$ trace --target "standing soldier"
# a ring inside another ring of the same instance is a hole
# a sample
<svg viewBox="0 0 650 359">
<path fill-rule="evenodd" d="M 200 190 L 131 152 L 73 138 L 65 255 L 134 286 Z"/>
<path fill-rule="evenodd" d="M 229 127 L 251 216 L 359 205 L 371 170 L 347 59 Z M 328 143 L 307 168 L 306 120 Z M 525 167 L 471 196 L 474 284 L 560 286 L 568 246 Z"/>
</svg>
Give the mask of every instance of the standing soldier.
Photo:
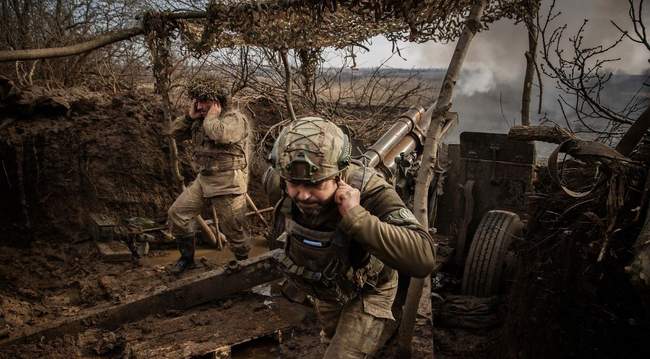
<svg viewBox="0 0 650 359">
<path fill-rule="evenodd" d="M 285 231 L 278 240 L 284 241 L 284 252 L 278 259 L 281 269 L 292 283 L 314 298 L 323 336 L 329 344 L 324 358 L 365 358 L 379 349 L 381 334 L 387 321 L 394 320 L 391 308 L 397 292 L 398 272 L 415 277 L 425 277 L 433 270 L 435 254 L 432 238 L 406 207 L 393 188 L 375 171 L 351 160 L 349 138 L 334 124 L 318 117 L 306 117 L 292 122 L 280 133 L 270 155 L 273 170 L 266 173 L 264 181 L 269 198 L 281 198 L 277 210 L 285 219 Z"/>
<path fill-rule="evenodd" d="M 193 147 L 192 156 L 192 166 L 198 177 L 185 189 L 168 210 L 168 221 L 178 246 L 181 256 L 173 268 L 173 272 L 180 273 L 194 265 L 195 237 L 198 227 L 195 218 L 201 214 L 205 204 L 213 205 L 219 218 L 219 227 L 226 237 L 237 260 L 247 259 L 250 248 L 245 226 L 246 196 L 248 181 L 248 169 L 249 125 L 245 116 L 231 107 L 229 91 L 219 85 L 218 79 L 204 77 L 194 80 L 188 87 L 188 94 L 192 101 L 187 115 L 177 118 L 172 125 L 171 134 L 181 140 L 191 138 Z"/>
</svg>

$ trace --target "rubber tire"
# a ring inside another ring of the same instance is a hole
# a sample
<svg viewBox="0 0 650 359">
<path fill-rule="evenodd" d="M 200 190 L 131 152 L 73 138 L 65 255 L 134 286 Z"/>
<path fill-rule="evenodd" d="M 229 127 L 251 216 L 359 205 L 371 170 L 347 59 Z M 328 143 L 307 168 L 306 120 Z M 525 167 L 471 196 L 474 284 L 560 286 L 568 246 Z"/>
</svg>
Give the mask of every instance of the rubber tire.
<svg viewBox="0 0 650 359">
<path fill-rule="evenodd" d="M 501 293 L 505 261 L 507 250 L 512 242 L 513 238 L 522 236 L 524 226 L 517 214 L 508 211 L 498 210 L 491 210 L 484 215 L 473 237 L 465 264 L 462 282 L 462 294 L 480 297 L 488 297 Z"/>
</svg>

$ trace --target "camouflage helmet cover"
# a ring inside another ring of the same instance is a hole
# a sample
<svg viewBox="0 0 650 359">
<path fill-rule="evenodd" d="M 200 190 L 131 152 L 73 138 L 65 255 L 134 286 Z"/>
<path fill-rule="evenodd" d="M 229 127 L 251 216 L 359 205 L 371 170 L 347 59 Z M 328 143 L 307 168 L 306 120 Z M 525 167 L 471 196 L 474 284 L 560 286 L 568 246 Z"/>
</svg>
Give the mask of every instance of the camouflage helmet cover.
<svg viewBox="0 0 650 359">
<path fill-rule="evenodd" d="M 223 107 L 229 106 L 230 98 L 230 93 L 229 89 L 221 84 L 221 81 L 214 77 L 205 76 L 203 77 L 196 77 L 187 84 L 187 91 L 188 95 L 191 99 L 202 100 L 218 100 Z"/>
<path fill-rule="evenodd" d="M 303 181 L 314 183 L 335 176 L 345 169 L 349 163 L 351 150 L 348 137 L 338 126 L 327 120 L 317 117 L 306 117 L 293 121 L 283 129 L 275 142 L 271 152 L 270 159 L 274 168 L 283 179 L 294 181 Z"/>
</svg>

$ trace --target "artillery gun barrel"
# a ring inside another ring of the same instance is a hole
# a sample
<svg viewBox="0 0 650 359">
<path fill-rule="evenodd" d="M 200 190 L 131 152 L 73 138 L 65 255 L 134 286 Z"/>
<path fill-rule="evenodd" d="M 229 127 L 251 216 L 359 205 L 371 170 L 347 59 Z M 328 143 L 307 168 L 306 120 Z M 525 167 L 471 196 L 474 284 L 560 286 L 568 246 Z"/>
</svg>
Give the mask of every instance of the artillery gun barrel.
<svg viewBox="0 0 650 359">
<path fill-rule="evenodd" d="M 367 166 L 374 167 L 381 165 L 392 173 L 396 170 L 395 158 L 404 152 L 409 152 L 424 144 L 424 139 L 431 121 L 431 116 L 435 103 L 426 111 L 421 107 L 408 110 L 399 117 L 391 128 L 383 135 L 364 153 L 363 157 L 367 158 Z"/>
</svg>

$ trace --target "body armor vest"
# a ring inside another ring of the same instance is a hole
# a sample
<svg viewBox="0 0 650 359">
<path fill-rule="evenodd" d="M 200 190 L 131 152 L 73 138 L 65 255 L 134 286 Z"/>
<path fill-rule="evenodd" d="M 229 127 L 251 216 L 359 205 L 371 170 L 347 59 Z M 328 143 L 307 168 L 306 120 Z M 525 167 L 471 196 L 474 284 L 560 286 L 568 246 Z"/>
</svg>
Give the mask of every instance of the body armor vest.
<svg viewBox="0 0 650 359">
<path fill-rule="evenodd" d="M 192 156 L 192 161 L 195 171 L 204 175 L 211 175 L 218 172 L 232 170 L 241 170 L 247 168 L 247 157 L 244 143 L 222 144 L 215 142 L 206 135 L 203 129 L 203 121 L 195 121 L 192 125 L 192 141 L 194 145 Z"/>
<path fill-rule="evenodd" d="M 356 297 L 365 288 L 369 289 L 376 286 L 389 277 L 391 269 L 375 257 L 365 252 L 361 254 L 364 258 L 353 263 L 351 256 L 351 241 L 343 236 L 337 231 L 329 232 L 315 231 L 302 226 L 287 217 L 285 224 L 285 232 L 280 240 L 285 240 L 285 250 L 277 259 L 280 265 L 280 269 L 300 288 L 305 292 L 321 300 L 333 301 L 343 304 Z"/>
<path fill-rule="evenodd" d="M 292 282 L 306 293 L 321 300 L 334 301 L 343 304 L 358 296 L 364 290 L 369 290 L 391 278 L 393 269 L 384 265 L 380 260 L 363 249 L 357 244 L 337 230 L 329 231 L 319 231 L 304 227 L 291 218 L 291 202 L 290 198 L 284 198 L 280 203 L 279 211 L 285 215 L 285 231 L 277 240 L 284 243 L 284 251 L 276 259 L 280 268 Z M 360 181 L 352 180 L 350 184 L 358 188 L 363 188 Z"/>
</svg>

